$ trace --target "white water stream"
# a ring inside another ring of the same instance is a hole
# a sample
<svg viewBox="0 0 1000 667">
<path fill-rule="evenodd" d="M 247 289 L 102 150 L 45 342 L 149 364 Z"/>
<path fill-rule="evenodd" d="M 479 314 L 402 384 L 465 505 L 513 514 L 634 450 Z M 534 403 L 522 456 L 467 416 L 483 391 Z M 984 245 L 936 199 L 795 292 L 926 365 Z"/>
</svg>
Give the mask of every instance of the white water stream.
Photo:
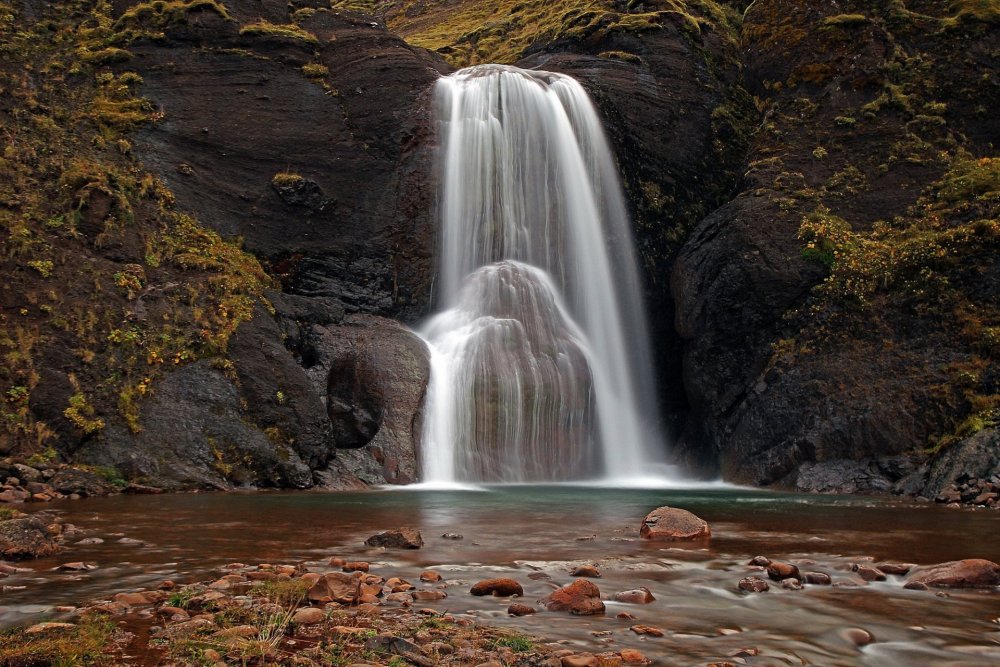
<svg viewBox="0 0 1000 667">
<path fill-rule="evenodd" d="M 465 69 L 437 82 L 435 101 L 440 140 L 439 312 L 421 330 L 431 349 L 431 378 L 425 407 L 422 440 L 422 480 L 429 483 L 562 481 L 586 479 L 636 480 L 658 474 L 664 448 L 658 425 L 650 354 L 627 213 L 617 171 L 595 109 L 579 83 L 565 75 L 488 64 Z"/>
</svg>

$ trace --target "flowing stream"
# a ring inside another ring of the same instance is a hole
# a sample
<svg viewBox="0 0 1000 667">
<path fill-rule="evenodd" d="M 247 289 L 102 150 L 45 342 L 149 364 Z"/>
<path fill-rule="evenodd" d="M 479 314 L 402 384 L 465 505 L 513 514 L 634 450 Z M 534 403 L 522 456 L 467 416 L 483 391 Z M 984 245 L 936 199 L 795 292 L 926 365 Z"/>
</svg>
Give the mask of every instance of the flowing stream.
<svg viewBox="0 0 1000 667">
<path fill-rule="evenodd" d="M 650 476 L 664 447 L 657 424 L 651 359 L 627 213 L 616 168 L 595 109 L 580 84 L 566 75 L 494 65 L 467 68 L 437 82 L 434 108 L 440 129 L 440 311 L 422 330 L 431 350 L 431 373 L 422 438 L 422 479 L 426 482 L 529 482 L 603 478 L 627 481 Z"/>
<path fill-rule="evenodd" d="M 578 650 L 597 651 L 637 648 L 660 665 L 703 665 L 730 660 L 742 649 L 760 650 L 747 664 L 890 667 L 994 667 L 1000 663 L 1000 608 L 997 591 L 951 590 L 944 595 L 904 589 L 900 576 L 867 585 L 850 567 L 867 558 L 927 564 L 960 558 L 996 558 L 1000 551 L 1000 512 L 959 510 L 892 499 L 785 494 L 727 488 L 646 490 L 564 486 L 540 487 L 498 486 L 484 491 L 384 491 L 325 493 L 172 494 L 157 496 L 121 496 L 44 504 L 84 531 L 58 556 L 18 564 L 29 569 L 0 580 L 0 626 L 61 617 L 52 606 L 79 603 L 172 580 L 182 583 L 228 574 L 227 562 L 303 563 L 322 572 L 330 556 L 370 561 L 373 573 L 401 576 L 419 586 L 420 571 L 433 568 L 444 576 L 448 598 L 421 604 L 481 623 L 500 625 Z M 513 577 L 524 586 L 524 603 L 534 606 L 556 586 L 572 581 L 571 568 L 593 562 L 603 575 L 595 580 L 607 602 L 607 614 L 591 618 L 550 611 L 515 619 L 505 613 L 511 599 L 470 596 L 471 584 L 493 576 Z M 710 522 L 713 535 L 709 544 L 650 543 L 637 538 L 642 516 L 658 505 L 684 506 Z M 788 591 L 775 584 L 767 594 L 743 595 L 736 588 L 741 577 L 763 574 L 746 563 L 757 554 L 796 562 L 802 567 L 829 573 L 835 584 Z M 363 542 L 373 532 L 406 524 L 421 529 L 426 545 L 414 551 L 370 549 Z M 657 600 L 648 606 L 614 603 L 613 593 L 640 586 L 649 588 Z M 55 566 L 72 559 L 96 563 L 91 572 L 59 572 Z M 639 637 L 628 629 L 637 622 L 663 628 L 664 638 Z M 847 636 L 852 627 L 867 630 L 877 641 L 859 648 Z M 100 544 L 77 544 L 83 536 L 105 540 Z M 621 610 L 635 614 L 635 622 L 615 617 Z M 443 533 L 461 533 L 465 539 L 443 539 Z"/>
</svg>

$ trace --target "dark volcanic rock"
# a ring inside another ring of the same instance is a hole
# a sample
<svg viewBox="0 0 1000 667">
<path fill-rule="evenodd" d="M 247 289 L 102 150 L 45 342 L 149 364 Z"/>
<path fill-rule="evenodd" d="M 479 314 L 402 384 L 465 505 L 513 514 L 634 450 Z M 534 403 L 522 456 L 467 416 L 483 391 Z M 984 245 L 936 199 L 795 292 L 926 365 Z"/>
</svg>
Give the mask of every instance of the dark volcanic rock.
<svg viewBox="0 0 1000 667">
<path fill-rule="evenodd" d="M 408 329 L 393 321 L 371 316 L 353 315 L 345 318 L 341 326 L 313 327 L 302 354 L 309 359 L 308 373 L 317 389 L 322 388 L 333 435 L 333 441 L 340 449 L 335 461 L 322 476 L 335 481 L 345 475 L 370 483 L 409 483 L 417 478 L 417 453 L 419 445 L 421 411 L 429 375 L 429 360 L 427 346 Z"/>
<path fill-rule="evenodd" d="M 423 545 L 423 541 L 420 533 L 417 529 L 403 527 L 398 529 L 388 531 L 384 531 L 371 536 L 365 540 L 365 544 L 369 546 L 391 548 L 414 549 L 420 549 Z"/>
<path fill-rule="evenodd" d="M 304 487 L 311 485 L 312 477 L 309 469 L 287 444 L 273 442 L 249 422 L 250 416 L 241 405 L 239 393 L 231 381 L 205 361 L 199 361 L 167 374 L 158 386 L 156 393 L 144 404 L 140 419 L 141 431 L 133 434 L 124 424 L 112 421 L 100 436 L 87 442 L 76 455 L 83 462 L 115 468 L 129 478 L 146 479 L 162 488 L 231 488 L 235 486 L 271 486 Z"/>
<path fill-rule="evenodd" d="M 926 481 L 922 492 L 925 496 L 933 498 L 950 485 L 977 478 L 988 479 L 994 476 L 1000 476 L 1000 429 L 984 429 L 978 433 L 947 448 L 930 463 L 926 475 Z"/>
<path fill-rule="evenodd" d="M 181 206 L 226 236 L 243 236 L 248 250 L 276 262 L 275 267 L 300 294 L 334 296 L 357 311 L 412 318 L 426 312 L 432 275 L 430 210 L 434 193 L 427 180 L 431 172 L 427 93 L 440 71 L 448 69 L 439 58 L 407 44 L 361 16 L 323 10 L 301 20 L 300 26 L 317 37 L 316 44 L 267 35 L 239 35 L 238 23 L 222 21 L 193 33 L 168 33 L 165 40 L 134 45 L 130 68 L 138 70 L 145 82 L 141 93 L 166 113 L 163 120 L 137 136 L 136 151 L 143 162 L 166 180 Z M 262 17 L 277 23 L 290 23 L 290 7 L 281 3 L 228 3 L 232 17 L 245 25 Z M 310 62 L 327 68 L 327 73 L 312 80 L 303 73 L 301 65 Z M 377 298 L 360 296 L 375 285 Z"/>
<path fill-rule="evenodd" d="M 48 556 L 58 552 L 60 548 L 47 528 L 46 523 L 36 516 L 29 515 L 15 518 L 0 522 L 0 559 L 18 560 Z"/>
<path fill-rule="evenodd" d="M 66 495 L 75 494 L 82 496 L 103 496 L 112 492 L 115 488 L 96 473 L 72 468 L 65 468 L 58 471 L 50 479 L 48 483 L 57 491 Z"/>
<path fill-rule="evenodd" d="M 672 268 L 671 287 L 676 303 L 676 327 L 684 342 L 683 378 L 693 414 L 679 448 L 688 461 L 718 467 L 726 479 L 753 484 L 783 483 L 806 489 L 830 491 L 885 491 L 911 474 L 905 470 L 884 470 L 882 458 L 924 449 L 930 437 L 951 431 L 960 403 L 954 377 L 947 369 L 976 363 L 976 344 L 964 339 L 952 319 L 924 306 L 933 302 L 901 284 L 876 286 L 867 306 L 840 294 L 822 296 L 813 290 L 830 274 L 829 263 L 807 258 L 799 232 L 805 218 L 818 211 L 843 220 L 852 232 L 866 235 L 878 220 L 890 220 L 908 210 L 914 219 L 922 215 L 917 199 L 949 168 L 947 162 L 919 159 L 906 148 L 921 101 L 906 110 L 876 102 L 899 82 L 886 74 L 896 70 L 900 52 L 934 63 L 898 90 L 933 90 L 934 99 L 948 99 L 948 112 L 934 129 L 921 130 L 922 140 L 942 150 L 961 135 L 964 149 L 977 156 L 992 154 L 989 135 L 972 108 L 998 102 L 998 87 L 982 91 L 978 61 L 994 63 L 998 31 L 984 26 L 971 41 L 931 20 L 926 23 L 896 22 L 889 2 L 855 7 L 869 18 L 841 26 L 831 17 L 844 9 L 823 1 L 761 0 L 748 6 L 742 28 L 747 87 L 764 102 L 765 118 L 749 155 L 739 194 L 701 221 L 686 241 Z M 997 307 L 994 251 L 949 259 L 941 279 L 970 297 L 971 309 Z M 996 385 L 982 380 L 976 392 L 993 395 Z"/>
</svg>

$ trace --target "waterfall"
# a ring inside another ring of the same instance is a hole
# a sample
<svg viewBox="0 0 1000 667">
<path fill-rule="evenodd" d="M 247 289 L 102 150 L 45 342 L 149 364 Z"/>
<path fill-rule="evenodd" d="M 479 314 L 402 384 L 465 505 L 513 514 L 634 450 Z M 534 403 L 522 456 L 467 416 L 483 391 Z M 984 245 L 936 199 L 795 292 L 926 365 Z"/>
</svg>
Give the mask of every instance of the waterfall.
<svg viewBox="0 0 1000 667">
<path fill-rule="evenodd" d="M 469 67 L 439 81 L 434 92 L 440 143 L 439 311 L 421 330 L 431 349 L 431 378 L 425 406 L 421 453 L 424 482 L 531 482 L 648 476 L 664 454 L 657 423 L 651 358 L 628 217 L 617 171 L 596 112 L 583 87 L 570 76 L 494 65 Z"/>
</svg>

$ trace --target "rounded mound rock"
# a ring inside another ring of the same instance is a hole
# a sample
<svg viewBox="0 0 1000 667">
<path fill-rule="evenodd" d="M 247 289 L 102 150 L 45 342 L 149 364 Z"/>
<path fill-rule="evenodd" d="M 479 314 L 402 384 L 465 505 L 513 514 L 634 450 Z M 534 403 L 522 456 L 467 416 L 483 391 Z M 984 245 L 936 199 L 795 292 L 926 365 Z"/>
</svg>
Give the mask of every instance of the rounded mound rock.
<svg viewBox="0 0 1000 667">
<path fill-rule="evenodd" d="M 651 540 L 690 540 L 707 539 L 712 535 L 707 522 L 688 511 L 682 509 L 665 506 L 653 510 L 644 518 L 640 533 L 640 537 Z"/>
</svg>

